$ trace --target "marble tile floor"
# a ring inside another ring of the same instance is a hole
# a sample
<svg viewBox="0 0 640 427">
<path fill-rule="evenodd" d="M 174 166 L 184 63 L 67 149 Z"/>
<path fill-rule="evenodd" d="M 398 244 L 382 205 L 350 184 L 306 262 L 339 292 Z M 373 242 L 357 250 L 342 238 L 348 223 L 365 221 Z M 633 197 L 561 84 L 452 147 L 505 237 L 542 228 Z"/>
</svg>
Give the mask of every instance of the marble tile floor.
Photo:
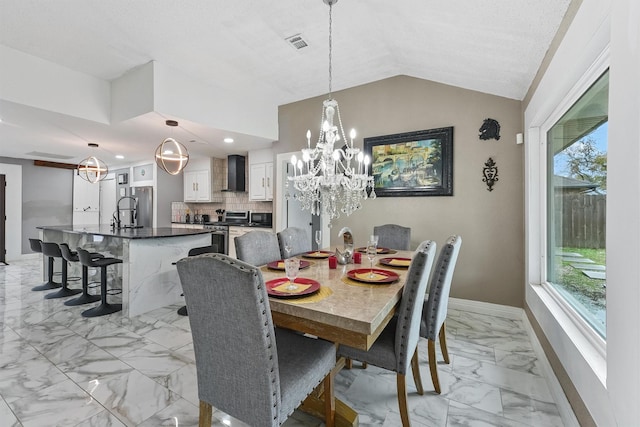
<svg viewBox="0 0 640 427">
<path fill-rule="evenodd" d="M 39 260 L 27 260 L 0 267 L 0 426 L 142 426 L 197 426 L 198 404 L 194 357 L 188 318 L 176 314 L 177 306 L 162 308 L 130 320 L 116 314 L 100 318 L 86 319 L 79 314 L 88 307 L 67 307 L 59 300 L 44 300 L 44 292 L 31 292 L 31 287 L 41 283 L 42 272 Z M 452 364 L 439 363 L 442 395 L 433 392 L 426 355 L 426 340 L 420 343 L 421 373 L 425 390 L 424 396 L 418 395 L 408 374 L 408 403 L 413 426 L 563 426 L 563 421 L 529 337 L 521 321 L 449 309 L 448 341 Z M 366 370 L 355 368 L 342 371 L 336 378 L 335 394 L 360 413 L 360 426 L 399 426 L 395 374 L 370 366 Z M 297 410 L 284 426 L 320 426 L 324 423 Z M 214 414 L 214 426 L 239 426 L 244 424 L 217 410 Z"/>
</svg>

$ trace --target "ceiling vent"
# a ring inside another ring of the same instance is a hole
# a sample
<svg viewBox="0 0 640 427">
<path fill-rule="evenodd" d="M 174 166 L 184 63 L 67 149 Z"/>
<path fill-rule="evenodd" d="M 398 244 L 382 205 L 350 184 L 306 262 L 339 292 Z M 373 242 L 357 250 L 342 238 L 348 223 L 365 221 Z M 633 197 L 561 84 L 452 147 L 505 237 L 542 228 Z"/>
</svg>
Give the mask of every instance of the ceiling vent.
<svg viewBox="0 0 640 427">
<path fill-rule="evenodd" d="M 285 40 L 296 49 L 298 50 L 308 46 L 308 43 L 302 38 L 301 34 L 297 34 L 286 38 Z"/>
</svg>

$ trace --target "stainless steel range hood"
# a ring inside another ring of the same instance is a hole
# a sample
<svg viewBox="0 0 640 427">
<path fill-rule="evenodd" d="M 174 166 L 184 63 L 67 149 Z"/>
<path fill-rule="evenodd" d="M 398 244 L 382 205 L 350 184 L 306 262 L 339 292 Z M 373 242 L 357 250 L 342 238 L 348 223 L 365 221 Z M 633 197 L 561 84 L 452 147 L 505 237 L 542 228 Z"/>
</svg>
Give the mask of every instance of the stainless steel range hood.
<svg viewBox="0 0 640 427">
<path fill-rule="evenodd" d="M 227 187 L 221 191 L 236 192 L 245 192 L 245 156 L 237 155 L 229 155 L 227 159 Z"/>
</svg>

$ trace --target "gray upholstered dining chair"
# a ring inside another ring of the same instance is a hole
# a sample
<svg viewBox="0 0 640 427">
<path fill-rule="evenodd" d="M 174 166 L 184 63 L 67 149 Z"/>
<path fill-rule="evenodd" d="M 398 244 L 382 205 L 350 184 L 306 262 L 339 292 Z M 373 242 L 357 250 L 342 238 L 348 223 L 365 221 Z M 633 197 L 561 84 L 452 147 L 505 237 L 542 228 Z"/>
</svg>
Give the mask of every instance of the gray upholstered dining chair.
<svg viewBox="0 0 640 427">
<path fill-rule="evenodd" d="M 277 233 L 278 242 L 280 250 L 281 258 L 283 259 L 312 251 L 312 246 L 310 238 L 306 230 L 296 227 L 289 227 Z M 291 253 L 287 254 L 285 247 L 286 239 L 291 238 Z"/>
<path fill-rule="evenodd" d="M 324 386 L 326 426 L 333 426 L 335 414 L 332 373 L 336 360 L 335 344 L 323 340 L 307 337 L 289 330 L 274 328 L 268 296 L 262 274 L 259 268 L 221 254 L 206 254 L 184 258 L 176 263 L 188 309 L 195 353 L 200 411 L 200 426 L 211 426 L 212 406 L 252 426 L 279 426 L 321 382 Z"/>
<path fill-rule="evenodd" d="M 255 230 L 234 238 L 234 242 L 236 249 L 236 254 L 238 259 L 255 266 L 259 266 L 274 261 L 281 260 L 279 245 L 276 234 L 271 232 Z"/>
<path fill-rule="evenodd" d="M 434 269 L 423 309 L 420 335 L 428 340 L 428 357 L 431 376 L 435 391 L 440 395 L 441 391 L 438 377 L 435 347 L 436 338 L 439 337 L 441 349 L 445 363 L 449 364 L 449 357 L 446 344 L 445 321 L 447 315 L 448 301 L 452 279 L 462 241 L 460 236 L 455 235 L 449 237 L 440 252 L 437 263 Z"/>
<path fill-rule="evenodd" d="M 384 224 L 386 225 L 374 226 L 373 234 L 379 236 L 378 242 L 378 246 L 388 248 L 400 250 L 410 250 L 411 228 L 393 224 Z"/>
<path fill-rule="evenodd" d="M 419 370 L 417 345 L 419 340 L 420 325 L 424 296 L 436 253 L 436 242 L 426 241 L 416 253 L 410 265 L 397 314 L 391 320 L 369 350 L 362 350 L 343 345 L 338 346 L 338 355 L 368 363 L 397 373 L 397 388 L 399 408 L 403 426 L 410 426 L 407 404 L 406 375 L 410 365 L 419 395 L 424 393 Z"/>
</svg>

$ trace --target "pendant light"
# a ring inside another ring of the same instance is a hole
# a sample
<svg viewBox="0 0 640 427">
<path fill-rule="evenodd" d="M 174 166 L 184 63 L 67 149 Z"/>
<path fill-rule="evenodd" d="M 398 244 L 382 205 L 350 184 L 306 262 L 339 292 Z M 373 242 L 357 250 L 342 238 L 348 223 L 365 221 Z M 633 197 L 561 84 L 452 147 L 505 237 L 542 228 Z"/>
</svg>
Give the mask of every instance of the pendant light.
<svg viewBox="0 0 640 427">
<path fill-rule="evenodd" d="M 97 183 L 105 178 L 108 173 L 108 167 L 103 161 L 94 156 L 89 156 L 78 164 L 77 172 L 80 177 L 91 183 Z M 97 148 L 100 146 L 96 143 L 88 143 L 88 146 L 92 148 Z"/>
<path fill-rule="evenodd" d="M 189 156 L 188 152 L 185 146 L 170 136 L 164 140 L 158 147 L 155 152 L 155 161 L 160 168 L 171 175 L 178 175 L 184 169 L 188 162 Z M 172 127 L 178 127 L 178 122 L 174 120 L 166 120 L 166 125 Z"/>
</svg>

